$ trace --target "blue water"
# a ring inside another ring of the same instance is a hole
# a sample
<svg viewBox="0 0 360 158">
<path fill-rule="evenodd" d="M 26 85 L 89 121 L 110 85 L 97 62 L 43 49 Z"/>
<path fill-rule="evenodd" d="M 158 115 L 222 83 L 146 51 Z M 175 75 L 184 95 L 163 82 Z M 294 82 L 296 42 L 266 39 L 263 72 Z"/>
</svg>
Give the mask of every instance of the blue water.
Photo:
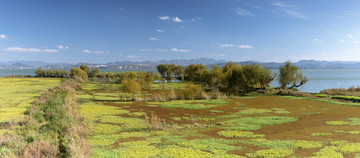
<svg viewBox="0 0 360 158">
<path fill-rule="evenodd" d="M 0 76 L 4 76 L 15 75 L 30 75 L 34 76 L 35 75 L 34 71 L 35 73 L 35 69 L 30 69 L 14 70 L 6 70 L 0 69 Z"/>
<path fill-rule="evenodd" d="M 348 88 L 353 86 L 358 87 L 356 86 L 360 86 L 360 69 L 303 69 L 303 75 L 306 76 L 309 81 L 303 86 L 298 89 L 305 92 L 315 92 L 315 93 L 319 92 L 324 89 L 339 88 Z M 0 76 L 17 75 L 35 75 L 34 72 L 35 70 L 30 69 L 28 70 L 0 70 Z M 276 80 L 271 83 L 271 86 L 276 87 L 280 84 Z M 275 69 L 271 71 L 278 73 L 278 69 Z"/>
<path fill-rule="evenodd" d="M 303 75 L 306 76 L 309 81 L 303 86 L 298 88 L 300 90 L 304 92 L 315 92 L 315 93 L 319 92 L 324 89 L 339 88 L 349 88 L 353 86 L 358 87 L 356 86 L 360 86 L 360 69 L 303 69 Z M 272 81 L 274 82 L 270 85 L 275 87 L 279 85 L 277 81 Z M 278 73 L 278 70 L 271 70 L 274 72 Z"/>
</svg>

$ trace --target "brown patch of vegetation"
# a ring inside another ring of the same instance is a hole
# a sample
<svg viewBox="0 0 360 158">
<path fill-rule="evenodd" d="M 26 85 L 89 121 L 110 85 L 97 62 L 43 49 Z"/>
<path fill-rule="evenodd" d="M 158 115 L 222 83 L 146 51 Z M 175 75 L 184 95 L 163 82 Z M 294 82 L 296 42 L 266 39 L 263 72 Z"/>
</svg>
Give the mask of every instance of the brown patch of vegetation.
<svg viewBox="0 0 360 158">
<path fill-rule="evenodd" d="M 45 157 L 50 158 L 55 158 L 57 154 L 58 150 L 58 148 L 50 143 L 51 142 L 35 142 L 29 145 L 24 149 L 22 157 L 25 158 L 41 158 Z"/>
</svg>

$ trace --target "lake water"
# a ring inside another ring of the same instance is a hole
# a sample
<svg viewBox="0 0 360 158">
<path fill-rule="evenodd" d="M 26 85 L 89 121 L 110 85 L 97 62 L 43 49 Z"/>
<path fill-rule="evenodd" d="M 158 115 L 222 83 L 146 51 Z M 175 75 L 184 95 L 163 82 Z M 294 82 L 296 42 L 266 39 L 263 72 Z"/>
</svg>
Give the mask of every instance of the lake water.
<svg viewBox="0 0 360 158">
<path fill-rule="evenodd" d="M 316 93 L 319 92 L 324 89 L 339 88 L 348 88 L 353 86 L 358 87 L 356 86 L 360 86 L 360 69 L 303 69 L 303 75 L 306 76 L 309 81 L 302 87 L 299 87 L 299 90 L 306 92 L 312 92 Z M 0 76 L 17 75 L 35 75 L 34 72 L 35 70 L 30 69 L 28 70 L 0 70 Z M 276 87 L 279 85 L 277 80 L 272 82 L 271 86 Z M 278 69 L 275 69 L 271 71 L 278 73 Z"/>
<path fill-rule="evenodd" d="M 358 87 L 356 86 L 360 86 L 360 69 L 303 69 L 303 75 L 306 76 L 309 81 L 302 87 L 299 87 L 298 89 L 305 92 L 313 92 L 317 93 L 324 89 L 339 88 L 348 88 L 353 86 Z M 270 85 L 275 87 L 279 85 L 278 81 L 275 81 Z M 280 71 L 276 70 L 272 70 L 272 71 L 277 73 Z"/>
</svg>

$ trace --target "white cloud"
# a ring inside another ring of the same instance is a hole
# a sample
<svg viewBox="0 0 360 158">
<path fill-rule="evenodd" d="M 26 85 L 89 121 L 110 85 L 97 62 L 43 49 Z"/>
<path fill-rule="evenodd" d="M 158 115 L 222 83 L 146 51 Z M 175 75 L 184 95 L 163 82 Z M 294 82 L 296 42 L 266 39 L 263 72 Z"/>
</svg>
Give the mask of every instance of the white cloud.
<svg viewBox="0 0 360 158">
<path fill-rule="evenodd" d="M 285 4 L 284 3 L 279 1 L 280 2 L 274 2 L 270 4 L 277 7 L 293 7 L 291 5 Z"/>
<path fill-rule="evenodd" d="M 253 48 L 253 46 L 249 45 L 240 45 L 237 47 L 242 48 Z"/>
<path fill-rule="evenodd" d="M 234 11 L 236 11 L 238 15 L 243 16 L 250 16 L 254 15 L 250 12 L 244 9 L 240 8 L 236 8 L 236 10 Z"/>
<path fill-rule="evenodd" d="M 354 44 L 360 44 L 360 41 L 353 41 Z"/>
<path fill-rule="evenodd" d="M 301 13 L 296 11 L 284 9 L 283 12 L 287 14 L 287 16 L 295 18 L 304 19 L 308 19 L 308 17 L 307 17 Z"/>
<path fill-rule="evenodd" d="M 236 45 L 230 44 L 220 44 L 220 47 L 232 47 Z"/>
<path fill-rule="evenodd" d="M 50 53 L 56 53 L 60 51 L 56 49 L 55 49 L 44 49 L 43 52 Z"/>
<path fill-rule="evenodd" d="M 340 42 L 345 42 L 345 40 L 344 39 L 340 39 Z"/>
<path fill-rule="evenodd" d="M 158 38 L 150 37 L 149 40 L 154 40 L 152 41 L 159 40 L 159 38 Z"/>
<path fill-rule="evenodd" d="M 201 20 L 203 19 L 201 17 L 197 17 L 190 20 L 194 22 L 196 21 Z"/>
<path fill-rule="evenodd" d="M 69 47 L 68 46 L 58 45 L 58 49 L 69 49 Z"/>
<path fill-rule="evenodd" d="M 172 18 L 172 21 L 181 23 L 182 22 L 184 21 L 177 17 L 174 18 Z"/>
<path fill-rule="evenodd" d="M 162 20 L 169 20 L 171 18 L 168 16 L 159 16 L 159 19 Z"/>
<path fill-rule="evenodd" d="M 321 42 L 322 40 L 316 38 L 312 40 L 315 42 Z"/>
<path fill-rule="evenodd" d="M 27 53 L 38 52 L 53 53 L 56 53 L 60 51 L 56 49 L 45 49 L 41 50 L 43 49 L 34 48 L 30 48 L 14 47 L 9 47 L 1 50 L 4 50 L 2 51 L 13 52 L 23 52 Z"/>
<path fill-rule="evenodd" d="M 0 39 L 8 39 L 6 35 L 2 34 L 0 35 Z"/>
<path fill-rule="evenodd" d="M 176 52 L 191 52 L 189 50 L 185 49 L 172 48 L 171 51 Z"/>
<path fill-rule="evenodd" d="M 94 54 L 106 54 L 109 52 L 101 51 L 93 51 L 86 49 L 82 51 L 83 53 Z"/>
<path fill-rule="evenodd" d="M 302 13 L 295 10 L 297 10 L 295 6 L 289 5 L 279 1 L 277 2 L 275 2 L 271 3 L 271 5 L 276 7 L 276 9 L 275 13 L 277 13 L 281 15 L 284 15 L 290 17 L 301 19 L 307 19 L 309 18 Z"/>
<path fill-rule="evenodd" d="M 157 32 L 161 32 L 159 33 L 166 32 L 164 30 L 158 29 L 157 28 Z"/>
<path fill-rule="evenodd" d="M 167 52 L 169 50 L 165 49 L 155 49 L 156 52 Z"/>
<path fill-rule="evenodd" d="M 354 37 L 350 34 L 345 35 L 349 38 L 353 38 Z"/>
</svg>

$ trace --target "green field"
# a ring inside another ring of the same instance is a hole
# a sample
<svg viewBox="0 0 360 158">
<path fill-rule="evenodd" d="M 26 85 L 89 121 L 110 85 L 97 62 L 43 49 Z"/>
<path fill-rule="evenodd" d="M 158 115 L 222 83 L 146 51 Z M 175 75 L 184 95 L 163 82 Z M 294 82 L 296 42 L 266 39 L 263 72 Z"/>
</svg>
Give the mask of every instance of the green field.
<svg viewBox="0 0 360 158">
<path fill-rule="evenodd" d="M 231 99 L 201 100 L 178 100 L 162 102 L 122 102 L 119 98 L 120 90 L 102 90 L 93 84 L 89 83 L 84 85 L 85 89 L 78 91 L 78 95 L 81 100 L 81 111 L 84 116 L 91 120 L 92 124 L 93 134 L 88 140 L 92 147 L 91 157 L 229 157 L 352 157 L 360 153 L 360 128 L 359 124 L 360 112 L 356 107 L 345 106 L 309 100 L 272 96 L 243 97 Z M 159 120 L 151 123 L 152 114 Z M 154 84 L 157 90 L 162 86 Z M 344 109 L 343 113 L 337 109 Z"/>
<path fill-rule="evenodd" d="M 360 111 L 355 102 L 353 106 L 338 105 L 334 102 L 326 102 L 321 100 L 302 98 L 271 96 L 253 96 L 222 99 L 200 100 L 141 101 L 136 102 L 124 101 L 122 96 L 128 96 L 132 95 L 121 90 L 119 85 L 113 84 L 100 85 L 93 82 L 87 82 L 82 85 L 83 89 L 76 91 L 81 114 L 85 117 L 91 126 L 92 134 L 88 137 L 87 142 L 91 147 L 91 157 L 97 158 L 128 157 L 140 158 L 147 157 L 213 157 L 217 158 L 224 157 L 315 157 L 319 158 L 326 157 L 353 157 L 360 156 Z M 56 86 L 60 83 L 60 79 L 26 79 L 0 78 L 0 83 L 2 88 L 1 95 L 1 121 L 6 122 L 14 118 L 21 117 L 23 113 L 40 94 L 45 89 Z M 137 96 L 150 96 L 162 90 L 164 85 L 165 90 L 174 89 L 178 92 L 185 88 L 185 84 L 154 84 L 154 90 L 143 92 Z M 1 126 L 0 134 L 11 134 L 11 131 L 4 130 Z M 0 148 L 0 156 L 9 150 Z"/>
<path fill-rule="evenodd" d="M 28 79 L 10 78 L 6 78 L 0 77 L 0 85 L 1 89 L 0 94 L 0 122 L 5 122 L 11 119 L 17 118 L 21 117 L 23 112 L 25 111 L 27 107 L 31 106 L 31 102 L 33 102 L 35 98 L 40 96 L 40 95 L 45 89 L 59 85 L 61 79 Z"/>
</svg>

